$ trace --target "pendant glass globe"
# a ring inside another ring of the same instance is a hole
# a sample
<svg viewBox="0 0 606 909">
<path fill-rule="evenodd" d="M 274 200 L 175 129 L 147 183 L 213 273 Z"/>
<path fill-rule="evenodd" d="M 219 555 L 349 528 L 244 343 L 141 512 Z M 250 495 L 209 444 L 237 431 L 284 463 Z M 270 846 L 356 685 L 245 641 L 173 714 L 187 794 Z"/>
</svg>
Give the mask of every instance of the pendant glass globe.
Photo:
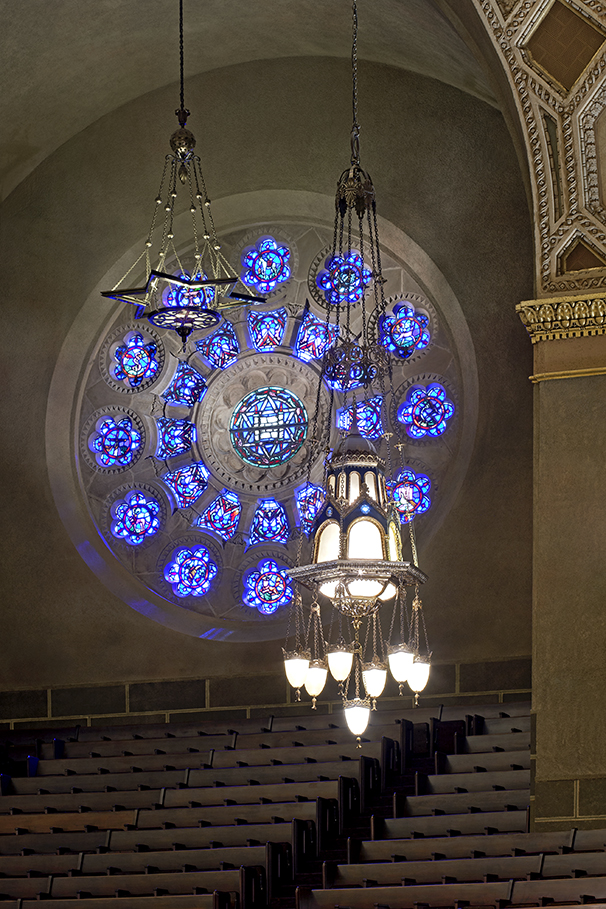
<svg viewBox="0 0 606 909">
<path fill-rule="evenodd" d="M 412 691 L 419 692 L 425 688 L 429 677 L 430 669 L 430 664 L 426 659 L 420 658 L 415 658 L 409 672 L 407 681 Z"/>
<path fill-rule="evenodd" d="M 325 685 L 328 671 L 325 661 L 317 660 L 312 660 L 309 665 L 304 683 L 307 693 L 312 697 L 317 697 L 322 691 Z"/>
<path fill-rule="evenodd" d="M 328 666 L 333 677 L 337 682 L 345 681 L 349 675 L 351 670 L 353 659 L 353 653 L 344 649 L 334 649 L 328 653 Z"/>
<path fill-rule="evenodd" d="M 348 727 L 353 734 L 357 736 L 362 735 L 365 731 L 369 722 L 370 712 L 370 706 L 367 701 L 361 699 L 357 697 L 349 701 L 345 701 L 345 716 Z"/>
<path fill-rule="evenodd" d="M 284 662 L 287 679 L 292 687 L 298 689 L 304 685 L 309 667 L 310 659 L 310 654 L 303 651 L 299 652 L 284 653 Z"/>
<path fill-rule="evenodd" d="M 384 665 L 376 662 L 363 664 L 363 671 L 362 671 L 364 686 L 369 697 L 376 698 L 380 696 L 384 689 L 386 683 L 387 671 Z"/>
<path fill-rule="evenodd" d="M 392 675 L 396 682 L 401 683 L 406 682 L 413 663 L 414 655 L 409 649 L 406 644 L 396 644 L 389 648 L 388 657 L 389 667 Z"/>
</svg>

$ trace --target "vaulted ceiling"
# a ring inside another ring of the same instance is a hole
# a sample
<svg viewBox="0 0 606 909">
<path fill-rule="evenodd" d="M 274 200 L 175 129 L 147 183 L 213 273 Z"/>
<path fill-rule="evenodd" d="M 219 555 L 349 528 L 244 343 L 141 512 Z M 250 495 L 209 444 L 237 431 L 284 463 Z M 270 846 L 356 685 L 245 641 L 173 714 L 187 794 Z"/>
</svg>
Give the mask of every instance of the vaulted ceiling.
<svg viewBox="0 0 606 909">
<path fill-rule="evenodd" d="M 3 198 L 55 149 L 102 116 L 136 98 L 178 80 L 178 5 L 176 0 L 32 0 L 15 5 L 11 0 L 3 0 L 4 13 L 0 60 L 2 140 L 0 144 L 0 183 Z M 336 0 L 257 0 L 185 0 L 185 76 L 254 60 L 299 56 L 346 57 L 350 54 L 350 3 Z M 476 59 L 434 0 L 360 0 L 360 57 L 435 78 L 496 105 L 492 87 Z M 268 118 L 276 116 L 270 97 L 264 101 Z M 227 119 L 230 107 L 223 101 Z M 251 98 L 251 104 L 259 104 L 259 98 Z"/>
</svg>

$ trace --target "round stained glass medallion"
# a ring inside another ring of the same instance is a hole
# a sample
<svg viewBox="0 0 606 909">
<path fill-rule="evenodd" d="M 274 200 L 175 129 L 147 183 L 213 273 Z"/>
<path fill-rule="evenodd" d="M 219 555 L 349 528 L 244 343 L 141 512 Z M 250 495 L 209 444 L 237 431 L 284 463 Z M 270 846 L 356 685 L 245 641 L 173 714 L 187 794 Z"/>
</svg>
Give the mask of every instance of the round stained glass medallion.
<svg viewBox="0 0 606 909">
<path fill-rule="evenodd" d="M 233 412 L 230 424 L 230 435 L 233 447 L 239 456 L 248 463 L 257 467 L 268 468 L 277 466 L 289 460 L 298 452 L 306 438 L 308 423 L 308 416 L 302 401 L 293 393 L 285 389 L 276 387 L 264 387 L 249 393 L 238 403 Z"/>
</svg>

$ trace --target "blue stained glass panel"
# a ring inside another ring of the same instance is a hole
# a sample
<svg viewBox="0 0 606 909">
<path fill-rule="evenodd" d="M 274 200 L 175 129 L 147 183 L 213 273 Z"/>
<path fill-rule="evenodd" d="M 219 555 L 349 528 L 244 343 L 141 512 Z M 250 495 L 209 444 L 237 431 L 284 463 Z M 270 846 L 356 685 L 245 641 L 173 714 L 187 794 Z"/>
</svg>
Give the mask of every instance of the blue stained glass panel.
<svg viewBox="0 0 606 909">
<path fill-rule="evenodd" d="M 202 462 L 194 462 L 162 476 L 162 480 L 166 483 L 174 497 L 178 508 L 185 508 L 193 504 L 201 496 L 208 486 L 209 471 Z"/>
<path fill-rule="evenodd" d="M 228 490 L 224 489 L 218 497 L 214 499 L 199 518 L 194 522 L 194 526 L 200 529 L 213 531 L 225 541 L 230 540 L 235 535 L 241 515 L 242 507 L 237 494 Z"/>
<path fill-rule="evenodd" d="M 366 438 L 373 439 L 381 437 L 384 433 L 382 422 L 382 396 L 378 395 L 366 401 L 360 401 L 340 409 L 337 413 L 337 428 L 348 433 L 354 424 L 354 414 L 356 419 L 357 431 Z"/>
<path fill-rule="evenodd" d="M 158 440 L 156 456 L 162 459 L 172 457 L 187 451 L 196 440 L 196 430 L 194 424 L 187 420 L 181 420 L 165 418 L 157 419 L 158 435 Z"/>
<path fill-rule="evenodd" d="M 132 388 L 138 388 L 144 380 L 152 379 L 157 375 L 160 369 L 160 364 L 156 357 L 157 347 L 153 342 L 145 343 L 142 335 L 137 333 L 125 339 L 125 343 L 117 348 L 114 355 L 115 362 L 113 372 L 115 379 L 123 381 Z"/>
<path fill-rule="evenodd" d="M 173 284 L 169 284 L 162 296 L 163 307 L 190 307 L 209 308 L 215 303 L 216 290 L 214 286 L 210 285 L 206 287 L 196 289 L 181 285 Z M 207 280 L 207 275 L 199 271 L 193 275 L 193 280 Z M 192 276 L 186 271 L 176 275 L 185 280 L 191 280 Z"/>
<path fill-rule="evenodd" d="M 287 543 L 290 533 L 290 528 L 285 508 L 272 498 L 260 500 L 252 520 L 249 536 L 249 546 L 267 542 Z"/>
<path fill-rule="evenodd" d="M 397 413 L 398 420 L 406 427 L 407 434 L 412 438 L 419 439 L 427 436 L 436 437 L 444 433 L 447 427 L 447 422 L 454 415 L 455 409 L 454 404 L 447 399 L 444 387 L 438 383 L 432 383 L 426 387 L 421 385 L 415 385 L 408 389 L 405 401 L 399 407 Z"/>
<path fill-rule="evenodd" d="M 241 259 L 243 268 L 242 277 L 243 283 L 264 294 L 271 293 L 277 286 L 290 278 L 291 273 L 289 265 L 290 251 L 286 245 L 279 246 L 271 235 L 259 239 L 255 245 L 244 250 Z"/>
<path fill-rule="evenodd" d="M 279 465 L 293 457 L 300 449 L 306 437 L 308 424 L 308 416 L 303 404 L 298 397 L 286 389 L 271 386 L 258 389 L 241 400 L 234 409 L 230 423 L 230 437 L 235 450 L 242 459 L 255 466 L 267 468 Z"/>
<path fill-rule="evenodd" d="M 305 362 L 323 357 L 326 351 L 335 344 L 338 333 L 338 327 L 323 320 L 308 311 L 305 316 L 298 331 L 294 349 L 295 356 Z"/>
<path fill-rule="evenodd" d="M 393 313 L 383 315 L 379 320 L 379 326 L 380 342 L 384 347 L 403 359 L 409 358 L 415 350 L 421 350 L 427 347 L 430 341 L 429 318 L 425 313 L 419 312 L 409 303 L 405 302 L 394 307 Z"/>
<path fill-rule="evenodd" d="M 111 532 L 116 538 L 124 540 L 132 546 L 140 545 L 146 538 L 158 532 L 160 525 L 159 516 L 160 506 L 157 500 L 138 491 L 131 493 L 113 505 L 111 511 L 114 519 L 111 525 Z"/>
<path fill-rule="evenodd" d="M 218 571 L 217 565 L 212 561 L 209 550 L 202 546 L 191 548 L 182 548 L 174 552 L 171 559 L 165 568 L 164 575 L 165 579 L 172 585 L 174 594 L 179 597 L 200 596 L 207 594 Z"/>
<path fill-rule="evenodd" d="M 301 528 L 305 534 L 309 535 L 312 529 L 314 521 L 325 499 L 325 491 L 322 487 L 309 483 L 295 489 L 295 498 L 299 515 Z"/>
<path fill-rule="evenodd" d="M 186 363 L 180 361 L 171 383 L 162 396 L 169 404 L 185 405 L 190 407 L 202 400 L 207 390 L 205 379 L 199 373 Z"/>
<path fill-rule="evenodd" d="M 283 340 L 287 322 L 287 312 L 282 308 L 271 312 L 259 312 L 251 310 L 248 315 L 248 328 L 253 347 L 260 352 L 270 352 L 277 346 L 281 345 Z"/>
<path fill-rule="evenodd" d="M 359 251 L 352 250 L 344 256 L 337 255 L 328 257 L 325 261 L 325 268 L 318 275 L 316 279 L 317 286 L 323 291 L 326 301 L 332 305 L 339 305 L 354 304 L 360 300 L 372 277 L 372 271 L 365 266 Z"/>
<path fill-rule="evenodd" d="M 285 568 L 272 559 L 265 559 L 259 562 L 258 566 L 247 574 L 244 580 L 244 601 L 249 607 L 257 608 L 260 613 L 268 615 L 277 611 L 281 606 L 285 606 L 292 600 L 293 594 L 292 583 L 286 572 Z"/>
<path fill-rule="evenodd" d="M 429 494 L 432 483 L 428 477 L 409 468 L 405 468 L 392 480 L 388 481 L 388 487 L 400 516 L 401 523 L 405 524 L 428 510 L 431 504 Z"/>
<path fill-rule="evenodd" d="M 137 459 L 142 449 L 143 441 L 140 432 L 134 427 L 130 418 L 126 417 L 118 421 L 108 416 L 98 421 L 96 429 L 90 436 L 88 441 L 89 449 L 94 453 L 97 464 L 103 468 L 120 467 L 128 467 Z"/>
<path fill-rule="evenodd" d="M 240 350 L 235 330 L 230 322 L 224 321 L 222 325 L 206 338 L 197 342 L 196 346 L 212 368 L 224 369 L 236 361 Z"/>
</svg>

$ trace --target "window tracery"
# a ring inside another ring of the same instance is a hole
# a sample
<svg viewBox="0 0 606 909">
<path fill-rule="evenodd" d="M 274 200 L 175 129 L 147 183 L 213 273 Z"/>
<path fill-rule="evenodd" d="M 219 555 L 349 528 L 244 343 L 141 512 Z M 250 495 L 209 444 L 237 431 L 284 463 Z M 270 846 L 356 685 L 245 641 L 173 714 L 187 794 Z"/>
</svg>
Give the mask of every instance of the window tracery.
<svg viewBox="0 0 606 909">
<path fill-rule="evenodd" d="M 293 594 L 292 583 L 287 575 L 284 567 L 280 567 L 274 559 L 265 559 L 260 561 L 256 569 L 249 572 L 244 579 L 244 602 L 249 606 L 258 609 L 262 614 L 269 615 L 274 613 L 281 607 L 285 606 L 292 600 Z"/>
<path fill-rule="evenodd" d="M 319 272 L 316 281 L 317 285 L 324 294 L 327 303 L 334 306 L 357 303 L 362 297 L 371 280 L 372 274 L 371 270 L 365 266 L 362 257 L 358 251 L 352 249 L 349 254 L 342 256 L 337 255 L 327 257 L 324 269 Z"/>
<path fill-rule="evenodd" d="M 179 508 L 185 508 L 195 503 L 205 491 L 208 485 L 209 472 L 202 462 L 194 462 L 162 476 L 163 481 L 169 488 Z"/>
<path fill-rule="evenodd" d="M 89 438 L 89 448 L 94 455 L 96 462 L 100 467 L 107 468 L 118 467 L 125 468 L 133 464 L 141 452 L 143 439 L 141 434 L 128 416 L 116 422 L 112 417 L 107 416 L 98 420 L 96 428 Z"/>
<path fill-rule="evenodd" d="M 427 386 L 415 385 L 408 389 L 405 401 L 398 407 L 397 418 L 406 428 L 406 432 L 411 438 L 420 439 L 426 436 L 437 437 L 444 433 L 447 427 L 447 422 L 454 415 L 455 409 L 454 405 L 446 396 L 446 391 L 440 383 L 432 383 Z"/>
<path fill-rule="evenodd" d="M 157 345 L 152 342 L 146 343 L 141 334 L 136 333 L 125 337 L 124 343 L 115 349 L 112 371 L 114 378 L 127 384 L 130 388 L 137 389 L 145 381 L 154 379 L 159 373 L 161 365 L 157 357 Z"/>
<path fill-rule="evenodd" d="M 236 533 L 242 510 L 242 506 L 238 496 L 235 492 L 224 489 L 220 495 L 212 501 L 199 518 L 194 522 L 194 526 L 200 529 L 213 531 L 225 541 L 231 540 Z"/>
<path fill-rule="evenodd" d="M 209 551 L 206 547 L 199 546 L 191 549 L 184 547 L 175 551 L 171 559 L 165 568 L 164 577 L 172 586 L 174 594 L 179 597 L 193 596 L 198 597 L 207 594 L 218 571 L 216 563 L 212 561 Z"/>
<path fill-rule="evenodd" d="M 270 352 L 277 346 L 282 345 L 287 322 L 287 311 L 283 308 L 269 312 L 258 312 L 251 309 L 248 314 L 248 329 L 253 347 L 260 352 Z"/>
<path fill-rule="evenodd" d="M 308 310 L 302 321 L 298 332 L 294 350 L 296 356 L 304 362 L 323 357 L 326 350 L 334 345 L 338 335 L 338 327 L 319 318 Z"/>
<path fill-rule="evenodd" d="M 179 405 L 192 406 L 202 400 L 207 390 L 205 379 L 194 369 L 185 362 L 180 361 L 172 381 L 162 396 L 167 403 Z"/>
<path fill-rule="evenodd" d="M 243 253 L 241 259 L 244 270 L 242 274 L 242 281 L 247 285 L 254 288 L 261 294 L 271 293 L 279 284 L 289 280 L 291 273 L 289 265 L 290 251 L 286 245 L 279 246 L 271 235 L 259 239 L 255 245 L 247 248 Z"/>
<path fill-rule="evenodd" d="M 430 343 L 429 318 L 426 314 L 416 310 L 410 303 L 405 302 L 395 306 L 391 314 L 387 313 L 380 317 L 379 324 L 380 343 L 388 350 L 392 352 L 401 359 L 408 359 L 417 350 L 424 350 Z"/>
<path fill-rule="evenodd" d="M 222 325 L 206 338 L 196 343 L 197 348 L 213 369 L 225 369 L 237 360 L 240 349 L 236 333 L 230 322 L 224 321 Z"/>
<path fill-rule="evenodd" d="M 147 497 L 143 492 L 135 491 L 113 505 L 111 511 L 113 519 L 111 526 L 111 532 L 117 539 L 121 539 L 133 546 L 137 546 L 144 542 L 146 538 L 157 533 L 160 527 L 159 515 L 160 511 L 160 506 L 157 500 L 152 497 Z"/>
<path fill-rule="evenodd" d="M 196 430 L 194 424 L 187 420 L 182 420 L 166 418 L 157 419 L 158 439 L 156 457 L 163 459 L 169 458 L 188 451 L 196 438 Z"/>
<path fill-rule="evenodd" d="M 337 411 L 337 427 L 344 432 L 349 432 L 354 424 L 354 418 L 359 433 L 367 439 L 377 439 L 384 434 L 382 419 L 383 398 L 380 394 L 366 401 L 355 402 Z"/>
<path fill-rule="evenodd" d="M 249 546 L 267 542 L 284 543 L 288 541 L 290 533 L 290 526 L 285 508 L 273 498 L 260 500 L 253 517 L 249 535 Z"/>
</svg>

